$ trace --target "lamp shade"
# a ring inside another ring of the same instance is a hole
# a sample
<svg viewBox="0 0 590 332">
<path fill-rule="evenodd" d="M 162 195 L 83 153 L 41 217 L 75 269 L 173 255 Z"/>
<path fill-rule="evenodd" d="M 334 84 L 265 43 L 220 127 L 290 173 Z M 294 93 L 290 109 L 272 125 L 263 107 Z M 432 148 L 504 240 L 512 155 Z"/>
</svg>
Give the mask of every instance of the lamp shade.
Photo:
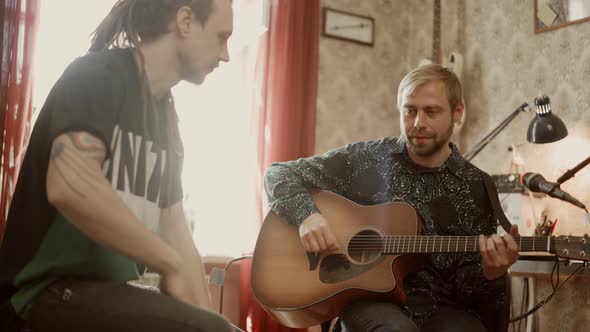
<svg viewBox="0 0 590 332">
<path fill-rule="evenodd" d="M 534 102 L 536 115 L 529 125 L 527 132 L 527 140 L 532 143 L 539 144 L 555 142 L 564 138 L 569 134 L 563 121 L 553 114 L 551 111 L 550 98 L 545 96 L 535 98 Z"/>
</svg>

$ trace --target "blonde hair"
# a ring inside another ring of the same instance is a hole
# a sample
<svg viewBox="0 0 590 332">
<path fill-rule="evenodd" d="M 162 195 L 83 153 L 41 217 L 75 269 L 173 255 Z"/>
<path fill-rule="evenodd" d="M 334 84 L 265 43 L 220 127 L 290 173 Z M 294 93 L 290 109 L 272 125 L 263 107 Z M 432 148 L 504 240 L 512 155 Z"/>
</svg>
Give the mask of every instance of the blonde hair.
<svg viewBox="0 0 590 332">
<path fill-rule="evenodd" d="M 397 97 L 397 106 L 399 111 L 401 112 L 403 107 L 402 103 L 403 97 L 411 95 L 420 87 L 431 81 L 439 80 L 445 83 L 446 88 L 446 92 L 451 111 L 454 111 L 457 106 L 463 103 L 463 95 L 461 83 L 455 73 L 447 68 L 437 64 L 428 64 L 416 68 L 407 74 L 401 81 L 399 85 Z M 407 139 L 404 132 L 404 123 L 400 120 L 400 135 L 397 140 L 400 143 L 404 143 Z"/>
<path fill-rule="evenodd" d="M 418 67 L 407 74 L 401 81 L 398 88 L 397 103 L 398 110 L 402 111 L 402 101 L 404 96 L 408 96 L 414 93 L 416 89 L 431 81 L 440 80 L 445 83 L 447 96 L 451 110 L 454 110 L 457 106 L 463 102 L 463 95 L 461 83 L 456 75 L 452 71 L 447 68 L 437 64 L 431 64 Z"/>
</svg>

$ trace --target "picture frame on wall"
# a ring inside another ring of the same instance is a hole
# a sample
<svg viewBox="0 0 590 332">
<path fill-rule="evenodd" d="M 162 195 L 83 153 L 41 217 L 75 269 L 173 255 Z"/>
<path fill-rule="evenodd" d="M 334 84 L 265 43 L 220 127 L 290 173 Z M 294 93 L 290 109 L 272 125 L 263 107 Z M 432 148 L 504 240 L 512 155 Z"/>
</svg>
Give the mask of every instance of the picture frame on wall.
<svg viewBox="0 0 590 332">
<path fill-rule="evenodd" d="M 358 44 L 371 47 L 374 45 L 375 33 L 375 22 L 374 18 L 331 8 L 325 7 L 322 10 L 322 36 Z"/>
<path fill-rule="evenodd" d="M 539 33 L 553 30 L 574 24 L 577 24 L 590 21 L 590 0 L 534 0 L 534 29 L 535 33 Z"/>
</svg>

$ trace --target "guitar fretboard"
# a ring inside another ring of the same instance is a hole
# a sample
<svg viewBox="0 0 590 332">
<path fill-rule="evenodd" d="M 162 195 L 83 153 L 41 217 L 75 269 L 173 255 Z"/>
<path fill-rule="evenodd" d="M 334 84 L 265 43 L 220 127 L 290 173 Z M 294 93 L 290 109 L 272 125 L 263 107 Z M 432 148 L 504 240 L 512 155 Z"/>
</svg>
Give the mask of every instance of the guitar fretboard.
<svg viewBox="0 0 590 332">
<path fill-rule="evenodd" d="M 386 236 L 377 240 L 373 243 L 380 247 L 383 254 L 400 254 L 423 253 L 479 252 L 479 236 Z M 551 237 L 543 236 L 534 236 L 530 237 L 524 236 L 519 237 L 514 237 L 520 252 L 552 252 L 553 245 L 553 241 Z M 364 246 L 371 247 L 369 239 L 353 239 L 350 244 L 358 248 Z"/>
</svg>

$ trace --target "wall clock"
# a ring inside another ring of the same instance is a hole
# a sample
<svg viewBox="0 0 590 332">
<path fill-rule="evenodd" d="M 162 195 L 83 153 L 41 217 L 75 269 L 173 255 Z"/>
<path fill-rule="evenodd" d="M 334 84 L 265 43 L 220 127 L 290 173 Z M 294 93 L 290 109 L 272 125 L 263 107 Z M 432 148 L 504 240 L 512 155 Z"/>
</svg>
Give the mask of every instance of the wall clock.
<svg viewBox="0 0 590 332">
<path fill-rule="evenodd" d="M 322 36 L 348 41 L 368 46 L 373 46 L 374 42 L 375 28 L 375 20 L 371 17 L 363 16 L 325 7 L 323 9 L 323 15 Z"/>
</svg>

